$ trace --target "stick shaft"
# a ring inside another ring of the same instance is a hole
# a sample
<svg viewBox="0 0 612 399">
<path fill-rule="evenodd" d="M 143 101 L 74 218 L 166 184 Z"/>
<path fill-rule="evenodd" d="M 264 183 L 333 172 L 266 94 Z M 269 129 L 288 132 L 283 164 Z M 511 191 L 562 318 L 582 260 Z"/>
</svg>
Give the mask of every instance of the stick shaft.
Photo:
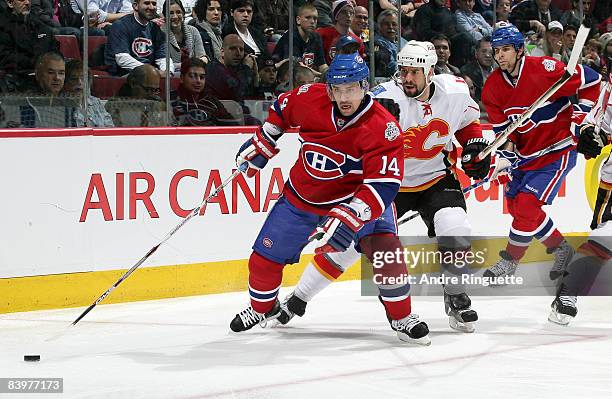
<svg viewBox="0 0 612 399">
<path fill-rule="evenodd" d="M 125 273 L 107 290 L 99 297 L 86 309 L 81 314 L 72 324 L 74 326 L 90 312 L 96 306 L 101 302 L 118 286 L 125 280 L 141 265 L 152 255 L 156 252 L 159 247 L 164 243 L 192 218 L 199 213 L 200 209 L 214 197 L 230 182 L 239 174 L 241 173 L 243 168 L 241 167 L 235 171 L 212 193 L 207 197 L 172 229 L 161 241 L 154 246 L 137 262 Z"/>
</svg>

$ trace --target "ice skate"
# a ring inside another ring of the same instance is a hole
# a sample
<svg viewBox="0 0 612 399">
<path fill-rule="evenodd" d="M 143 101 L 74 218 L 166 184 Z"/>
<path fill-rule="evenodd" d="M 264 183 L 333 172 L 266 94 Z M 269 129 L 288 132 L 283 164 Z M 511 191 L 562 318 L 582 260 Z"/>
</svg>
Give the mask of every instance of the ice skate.
<svg viewBox="0 0 612 399">
<path fill-rule="evenodd" d="M 566 240 L 563 240 L 558 248 L 547 249 L 547 253 L 554 253 L 555 259 L 553 266 L 549 273 L 550 280 L 554 280 L 559 277 L 563 276 L 575 252 L 573 248 L 570 246 Z"/>
<path fill-rule="evenodd" d="M 397 332 L 398 338 L 402 341 L 422 345 L 430 345 L 431 341 L 428 335 L 429 331 L 427 324 L 419 320 L 419 316 L 415 314 L 410 314 L 410 315 L 400 320 L 392 320 L 391 325 L 392 329 Z"/>
<path fill-rule="evenodd" d="M 577 314 L 577 309 L 576 305 L 578 297 L 569 295 L 566 286 L 562 284 L 556 297 L 551 305 L 551 311 L 548 317 L 548 321 L 561 325 L 568 325 L 570 322 Z"/>
<path fill-rule="evenodd" d="M 284 299 L 280 306 L 281 310 L 280 314 L 277 319 L 279 323 L 284 325 L 288 324 L 291 319 L 296 315 L 302 317 L 305 313 L 307 302 L 303 301 L 293 293 L 291 293 Z"/>
<path fill-rule="evenodd" d="M 495 278 L 507 276 L 512 276 L 515 274 L 518 264 L 518 262 L 511 257 L 506 251 L 502 250 L 500 253 L 501 258 L 491 267 L 484 271 L 483 277 Z"/>
<path fill-rule="evenodd" d="M 248 330 L 258 324 L 263 328 L 265 328 L 268 321 L 278 318 L 281 312 L 280 302 L 277 299 L 273 307 L 269 312 L 262 314 L 254 311 L 252 307 L 250 306 L 236 315 L 230 324 L 230 329 L 235 332 L 240 332 Z"/>
<path fill-rule="evenodd" d="M 477 312 L 471 309 L 471 300 L 467 294 L 463 293 L 456 295 L 450 295 L 444 292 L 445 311 L 449 318 L 449 326 L 458 331 L 467 333 L 471 333 L 475 331 L 474 322 L 478 320 Z"/>
</svg>

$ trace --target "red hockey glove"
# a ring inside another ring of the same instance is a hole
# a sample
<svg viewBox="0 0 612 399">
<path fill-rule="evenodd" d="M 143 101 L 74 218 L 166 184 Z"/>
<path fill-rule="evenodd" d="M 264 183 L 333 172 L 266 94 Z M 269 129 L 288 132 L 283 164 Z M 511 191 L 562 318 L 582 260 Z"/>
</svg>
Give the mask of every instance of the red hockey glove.
<svg viewBox="0 0 612 399">
<path fill-rule="evenodd" d="M 261 169 L 265 167 L 268 161 L 280 151 L 276 146 L 275 140 L 271 137 L 261 128 L 241 146 L 236 157 L 236 163 L 239 167 L 246 162 L 248 166 L 245 173 L 248 177 L 252 177 Z"/>
<path fill-rule="evenodd" d="M 364 222 L 359 216 L 359 211 L 355 209 L 349 204 L 341 204 L 329 210 L 329 212 L 310 235 L 309 240 L 318 239 L 320 245 L 315 249 L 315 253 L 336 252 L 343 252 L 349 248 L 354 241 L 357 233 L 363 227 Z"/>
</svg>

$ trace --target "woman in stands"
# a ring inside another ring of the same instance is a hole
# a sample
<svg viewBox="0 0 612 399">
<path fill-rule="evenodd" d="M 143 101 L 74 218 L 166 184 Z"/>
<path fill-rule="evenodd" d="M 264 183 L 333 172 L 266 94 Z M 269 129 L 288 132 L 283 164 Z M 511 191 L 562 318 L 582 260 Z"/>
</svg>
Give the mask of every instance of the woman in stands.
<svg viewBox="0 0 612 399">
<path fill-rule="evenodd" d="M 206 54 L 209 60 L 216 59 L 221 61 L 222 37 L 222 33 L 221 28 L 223 17 L 221 2 L 217 0 L 197 0 L 193 9 L 193 18 L 189 23 L 199 31 Z"/>
<path fill-rule="evenodd" d="M 171 30 L 169 34 L 170 50 L 169 54 L 173 62 L 176 71 L 180 70 L 181 57 L 182 51 L 187 52 L 190 58 L 193 57 L 201 59 L 205 62 L 209 62 L 204 49 L 201 37 L 198 31 L 194 26 L 185 24 L 184 18 L 185 14 L 185 10 L 181 0 L 166 0 L 163 5 L 164 15 L 167 11 L 167 7 L 170 7 L 169 11 L 170 25 Z M 161 28 L 165 31 L 165 25 Z"/>
</svg>

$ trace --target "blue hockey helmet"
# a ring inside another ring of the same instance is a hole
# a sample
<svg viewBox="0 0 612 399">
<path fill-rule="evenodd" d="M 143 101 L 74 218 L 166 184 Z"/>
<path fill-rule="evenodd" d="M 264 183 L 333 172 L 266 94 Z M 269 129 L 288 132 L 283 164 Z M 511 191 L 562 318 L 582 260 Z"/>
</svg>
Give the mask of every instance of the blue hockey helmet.
<svg viewBox="0 0 612 399">
<path fill-rule="evenodd" d="M 369 68 L 365 62 L 358 53 L 354 53 L 350 54 L 337 54 L 332 61 L 327 72 L 327 85 L 335 85 L 356 82 L 366 83 L 367 84 L 369 76 Z"/>
<path fill-rule="evenodd" d="M 518 53 L 520 48 L 524 48 L 524 38 L 521 32 L 513 25 L 508 23 L 502 24 L 500 22 L 500 26 L 494 31 L 492 36 L 491 43 L 493 48 L 500 47 L 506 45 L 512 45 Z"/>
</svg>

